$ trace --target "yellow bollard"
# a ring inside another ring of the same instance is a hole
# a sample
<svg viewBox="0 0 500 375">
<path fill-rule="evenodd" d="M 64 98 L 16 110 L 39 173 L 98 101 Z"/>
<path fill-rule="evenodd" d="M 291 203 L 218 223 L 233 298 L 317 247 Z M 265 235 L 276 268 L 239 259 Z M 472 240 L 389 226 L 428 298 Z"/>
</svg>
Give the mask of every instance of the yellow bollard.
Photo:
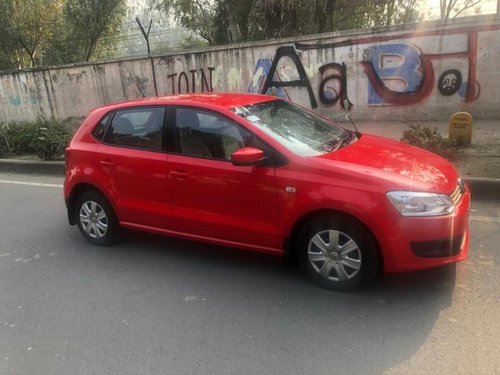
<svg viewBox="0 0 500 375">
<path fill-rule="evenodd" d="M 470 113 L 466 112 L 457 112 L 450 117 L 449 124 L 449 133 L 448 135 L 449 141 L 455 143 L 466 146 L 470 146 L 472 141 L 472 133 L 473 119 Z"/>
</svg>

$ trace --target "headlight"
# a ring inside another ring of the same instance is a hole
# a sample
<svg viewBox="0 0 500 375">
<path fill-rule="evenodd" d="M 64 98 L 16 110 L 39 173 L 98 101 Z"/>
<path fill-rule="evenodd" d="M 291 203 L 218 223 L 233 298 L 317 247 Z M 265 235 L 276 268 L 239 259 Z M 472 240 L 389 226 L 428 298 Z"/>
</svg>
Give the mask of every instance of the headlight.
<svg viewBox="0 0 500 375">
<path fill-rule="evenodd" d="M 454 209 L 454 205 L 450 198 L 447 195 L 441 194 L 418 192 L 393 191 L 387 193 L 387 196 L 391 202 L 403 216 L 433 216 L 444 215 L 452 213 Z"/>
</svg>

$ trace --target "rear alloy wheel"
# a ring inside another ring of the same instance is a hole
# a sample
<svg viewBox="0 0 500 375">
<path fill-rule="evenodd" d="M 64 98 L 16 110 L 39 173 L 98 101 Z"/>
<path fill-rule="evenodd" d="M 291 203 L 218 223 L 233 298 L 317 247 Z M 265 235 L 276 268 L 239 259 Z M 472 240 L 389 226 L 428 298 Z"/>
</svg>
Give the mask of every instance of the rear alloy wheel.
<svg viewBox="0 0 500 375">
<path fill-rule="evenodd" d="M 82 194 L 78 200 L 76 210 L 76 221 L 81 232 L 85 238 L 95 245 L 106 246 L 113 244 L 116 238 L 118 228 L 118 224 L 116 217 L 112 208 L 108 201 L 100 194 L 94 191 L 89 191 Z"/>
<path fill-rule="evenodd" d="M 339 291 L 348 291 L 356 289 L 364 282 L 371 280 L 378 269 L 379 259 L 376 241 L 368 230 L 358 222 L 348 217 L 336 217 L 322 216 L 312 220 L 305 225 L 299 235 L 298 243 L 299 259 L 301 266 L 316 283 L 326 288 Z"/>
</svg>

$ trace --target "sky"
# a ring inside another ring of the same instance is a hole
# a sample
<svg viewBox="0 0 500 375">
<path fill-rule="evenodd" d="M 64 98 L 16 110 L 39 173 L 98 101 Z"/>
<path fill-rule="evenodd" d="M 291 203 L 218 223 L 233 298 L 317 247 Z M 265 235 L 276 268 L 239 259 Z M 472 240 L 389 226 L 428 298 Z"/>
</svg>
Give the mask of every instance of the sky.
<svg viewBox="0 0 500 375">
<path fill-rule="evenodd" d="M 475 8 L 480 7 L 480 14 L 492 14 L 496 13 L 497 5 L 497 0 L 482 0 L 477 6 L 469 9 L 460 15 L 475 15 L 476 13 Z M 429 14 L 428 18 L 438 18 L 440 13 L 440 0 L 418 0 L 421 2 L 420 9 L 424 9 L 429 10 L 431 14 Z M 458 4 L 463 3 L 463 0 L 460 0 Z"/>
</svg>

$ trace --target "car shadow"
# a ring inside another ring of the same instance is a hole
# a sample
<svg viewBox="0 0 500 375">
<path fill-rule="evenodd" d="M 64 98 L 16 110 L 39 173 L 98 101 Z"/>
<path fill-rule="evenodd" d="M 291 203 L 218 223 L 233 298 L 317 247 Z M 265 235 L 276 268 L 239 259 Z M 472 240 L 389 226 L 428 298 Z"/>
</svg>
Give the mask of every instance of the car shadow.
<svg viewBox="0 0 500 375">
<path fill-rule="evenodd" d="M 182 339 L 187 345 L 201 334 L 208 340 L 213 336 L 221 335 L 214 350 L 238 351 L 241 346 L 261 347 L 254 353 L 245 353 L 266 373 L 322 373 L 333 365 L 337 373 L 380 373 L 411 358 L 427 339 L 440 313 L 451 305 L 456 273 L 455 266 L 404 274 L 382 275 L 370 285 L 355 293 L 339 293 L 322 289 L 310 283 L 297 268 L 287 266 L 281 257 L 134 232 L 126 232 L 120 245 L 109 248 L 100 248 L 87 245 L 82 238 L 78 253 L 104 273 L 105 266 L 112 264 L 105 272 L 125 285 L 135 282 L 130 288 L 147 292 L 156 301 L 148 307 L 160 309 L 163 303 L 173 308 L 176 314 L 185 314 L 185 303 L 190 302 L 199 306 L 200 310 L 190 313 L 190 324 L 184 325 Z M 208 320 L 214 327 L 224 327 L 220 331 L 204 326 Z M 165 324 L 174 317 L 165 315 Z M 262 351 L 262 347 L 268 347 L 269 351 Z M 224 364 L 231 368 L 231 362 Z"/>
</svg>

